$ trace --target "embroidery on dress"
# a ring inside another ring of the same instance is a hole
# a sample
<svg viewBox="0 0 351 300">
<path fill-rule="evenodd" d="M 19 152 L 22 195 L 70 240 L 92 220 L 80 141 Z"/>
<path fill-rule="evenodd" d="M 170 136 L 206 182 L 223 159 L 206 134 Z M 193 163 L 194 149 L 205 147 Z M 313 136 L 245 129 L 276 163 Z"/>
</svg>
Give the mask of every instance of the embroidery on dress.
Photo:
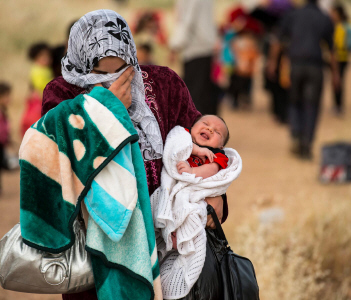
<svg viewBox="0 0 351 300">
<path fill-rule="evenodd" d="M 145 101 L 159 122 L 159 124 L 162 124 L 161 119 L 161 118 L 158 113 L 158 107 L 156 101 L 156 95 L 154 94 L 150 94 L 153 90 L 152 86 L 153 82 L 150 78 L 147 82 L 148 77 L 149 77 L 147 72 L 145 71 L 141 71 L 144 84 L 145 94 Z M 145 165 L 148 185 L 150 188 L 151 184 L 155 189 L 159 184 L 159 178 L 157 174 L 157 169 L 156 164 L 154 160 L 152 160 L 145 163 Z M 153 182 L 151 183 L 150 172 L 153 179 Z"/>
<path fill-rule="evenodd" d="M 145 96 L 145 101 L 158 120 L 160 125 L 161 123 L 162 125 L 162 120 L 159 114 L 158 105 L 157 107 L 156 99 L 156 95 L 151 93 L 153 92 L 153 89 L 152 84 L 154 83 L 153 81 L 149 79 L 147 82 L 148 77 L 149 77 L 147 72 L 145 71 L 141 71 L 144 84 Z"/>
</svg>

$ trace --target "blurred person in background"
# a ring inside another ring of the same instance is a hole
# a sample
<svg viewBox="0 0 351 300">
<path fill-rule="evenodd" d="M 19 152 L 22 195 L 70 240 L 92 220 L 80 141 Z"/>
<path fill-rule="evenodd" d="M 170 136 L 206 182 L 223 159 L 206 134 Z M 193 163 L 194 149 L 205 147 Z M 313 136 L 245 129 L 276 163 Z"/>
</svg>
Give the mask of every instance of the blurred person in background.
<svg viewBox="0 0 351 300">
<path fill-rule="evenodd" d="M 290 115 L 290 125 L 292 140 L 291 152 L 300 158 L 305 159 L 311 159 L 313 154 L 311 150 L 320 108 L 321 96 L 323 85 L 323 62 L 321 45 L 324 41 L 329 51 L 333 82 L 336 87 L 339 83 L 339 77 L 335 57 L 333 51 L 333 24 L 331 20 L 318 6 L 318 0 L 308 0 L 307 4 L 301 8 L 293 11 L 284 16 L 278 31 L 278 39 L 272 46 L 271 55 L 268 62 L 267 69 L 271 77 L 274 77 L 277 69 L 278 56 L 280 52 L 282 42 L 287 39 L 288 43 L 288 53 L 291 64 Z"/>
<path fill-rule="evenodd" d="M 343 113 L 344 105 L 343 97 L 344 95 L 343 91 L 344 89 L 344 77 L 346 68 L 348 63 L 349 53 L 351 49 L 351 27 L 348 21 L 348 17 L 344 7 L 340 4 L 341 5 L 336 5 L 332 8 L 331 15 L 335 25 L 334 39 L 334 43 L 339 72 L 340 78 L 340 87 L 334 87 L 335 113 L 339 115 Z"/>
<path fill-rule="evenodd" d="M 173 60 L 176 52 L 180 53 L 183 65 L 183 79 L 188 88 L 197 109 L 203 114 L 217 114 L 218 98 L 217 89 L 211 78 L 214 52 L 217 36 L 216 26 L 214 20 L 213 0 L 178 0 L 176 11 L 177 15 L 174 27 L 175 29 L 169 43 L 172 53 Z"/>
<path fill-rule="evenodd" d="M 151 44 L 145 43 L 141 43 L 136 45 L 137 49 L 137 55 L 138 61 L 140 65 L 149 65 L 154 64 L 153 61 L 153 48 Z"/>
<path fill-rule="evenodd" d="M 66 34 L 66 38 L 65 42 L 56 46 L 51 48 L 52 56 L 52 61 L 51 66 L 53 73 L 53 75 L 55 78 L 62 75 L 61 72 L 61 60 L 64 56 L 67 50 L 68 43 L 68 39 L 71 28 L 74 24 L 76 20 L 69 24 Z"/>
<path fill-rule="evenodd" d="M 252 89 L 252 82 L 257 60 L 259 56 L 258 46 L 255 37 L 251 33 L 247 32 L 240 32 L 237 36 L 233 41 L 231 45 L 232 51 L 236 59 L 236 64 L 234 72 L 231 76 L 229 89 L 228 89 L 233 96 L 233 105 L 235 109 L 242 105 L 247 108 L 251 107 L 252 103 L 251 95 Z"/>
<path fill-rule="evenodd" d="M 28 128 L 33 124 L 40 119 L 41 115 L 42 97 L 42 95 L 31 86 L 28 88 L 30 89 L 29 94 L 25 101 L 25 108 L 22 116 L 20 130 L 21 136 L 23 137 Z"/>
<path fill-rule="evenodd" d="M 8 107 L 11 100 L 11 86 L 4 82 L 0 82 L 0 195 L 2 191 L 1 174 L 3 169 L 8 169 L 8 166 L 6 156 L 6 148 L 10 143 L 10 126 L 8 118 Z"/>
<path fill-rule="evenodd" d="M 160 65 L 164 64 L 163 58 L 167 56 L 168 50 L 166 46 L 166 38 L 162 26 L 162 13 L 155 11 L 148 11 L 142 13 L 136 17 L 136 23 L 135 28 L 133 31 L 135 43 L 137 47 L 137 52 L 139 64 L 144 65 L 155 64 Z"/>
<path fill-rule="evenodd" d="M 227 74 L 229 83 L 227 91 L 229 97 L 232 102 L 232 106 L 236 109 L 241 104 L 247 107 L 247 108 L 251 106 L 251 98 L 252 80 L 255 67 L 259 53 L 257 38 L 262 32 L 262 27 L 256 20 L 252 18 L 240 7 L 232 10 L 229 15 L 228 24 L 225 26 L 223 34 L 223 45 L 222 56 L 223 64 Z"/>
<path fill-rule="evenodd" d="M 265 59 L 265 64 L 263 69 L 264 83 L 264 87 L 271 95 L 271 111 L 276 121 L 282 124 L 288 123 L 288 90 L 290 86 L 290 67 L 289 60 L 287 56 L 287 48 L 285 43 L 282 43 L 279 54 L 278 54 L 276 71 L 273 77 L 269 76 L 267 69 L 268 58 L 272 43 L 275 41 L 275 35 L 280 21 L 283 15 L 292 10 L 293 6 L 291 0 L 273 0 L 269 1 L 263 1 L 258 4 L 258 6 L 249 14 L 254 18 L 260 21 L 264 28 L 265 33 L 263 39 L 263 55 Z"/>
<path fill-rule="evenodd" d="M 30 83 L 34 90 L 38 92 L 42 95 L 44 89 L 48 82 L 50 82 L 53 78 L 53 73 L 51 69 L 52 58 L 51 54 L 51 50 L 48 44 L 41 42 L 43 43 L 38 43 L 31 46 L 28 53 L 28 58 L 32 61 L 32 65 L 30 71 Z"/>
<path fill-rule="evenodd" d="M 62 75 L 61 72 L 61 60 L 64 55 L 66 51 L 66 45 L 62 44 L 60 45 L 58 45 L 52 48 L 52 62 L 51 66 L 53 73 L 53 77 L 55 78 Z"/>
<path fill-rule="evenodd" d="M 28 52 L 28 58 L 32 61 L 32 65 L 30 71 L 30 78 L 29 93 L 27 98 L 25 102 L 25 108 L 24 112 L 22 116 L 21 127 L 21 135 L 23 136 L 27 129 L 41 117 L 41 107 L 42 97 L 43 91 L 46 85 L 54 78 L 53 73 L 51 67 L 52 59 L 52 55 L 51 50 L 48 44 L 44 43 L 38 43 L 31 46 Z"/>
</svg>

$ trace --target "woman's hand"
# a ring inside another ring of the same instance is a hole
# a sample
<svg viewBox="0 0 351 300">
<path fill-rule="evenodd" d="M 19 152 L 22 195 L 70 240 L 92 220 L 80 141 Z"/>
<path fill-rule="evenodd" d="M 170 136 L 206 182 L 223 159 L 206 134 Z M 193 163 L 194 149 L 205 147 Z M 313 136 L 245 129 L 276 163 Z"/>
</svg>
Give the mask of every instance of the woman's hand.
<svg viewBox="0 0 351 300">
<path fill-rule="evenodd" d="M 215 211 L 220 223 L 221 223 L 223 216 L 223 200 L 221 196 L 216 196 L 218 197 L 211 197 L 205 198 L 205 201 L 214 208 Z M 207 222 L 206 227 L 208 228 L 215 229 L 216 227 L 211 215 L 208 215 L 207 218 Z"/>
<path fill-rule="evenodd" d="M 109 89 L 123 104 L 126 108 L 127 109 L 131 106 L 132 102 L 131 87 L 131 82 L 133 78 L 135 73 L 134 69 L 131 65 L 117 80 L 113 82 Z M 100 84 L 96 84 L 96 86 L 103 86 Z"/>
<path fill-rule="evenodd" d="M 134 69 L 131 65 L 115 82 L 113 82 L 109 89 L 124 105 L 127 109 L 131 106 L 132 102 L 131 87 L 131 82 L 133 78 L 135 73 Z"/>
</svg>

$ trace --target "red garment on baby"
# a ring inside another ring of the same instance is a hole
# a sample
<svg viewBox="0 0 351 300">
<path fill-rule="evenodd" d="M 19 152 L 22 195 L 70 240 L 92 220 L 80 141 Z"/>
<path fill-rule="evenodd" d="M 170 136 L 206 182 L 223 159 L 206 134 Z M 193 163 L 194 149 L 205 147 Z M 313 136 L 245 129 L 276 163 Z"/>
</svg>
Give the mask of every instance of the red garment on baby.
<svg viewBox="0 0 351 300">
<path fill-rule="evenodd" d="M 227 168 L 228 164 L 228 158 L 225 154 L 223 150 L 216 148 L 209 147 L 205 146 L 199 146 L 207 148 L 213 152 L 216 156 L 216 158 L 214 158 L 214 162 L 215 162 L 220 166 L 220 170 L 223 169 Z M 201 166 L 205 164 L 209 164 L 210 162 L 211 161 L 207 158 L 205 162 L 202 161 L 202 159 L 195 155 L 191 155 L 187 161 L 191 167 L 197 167 Z M 185 128 L 186 131 L 190 133 L 190 130 L 187 128 Z"/>
</svg>

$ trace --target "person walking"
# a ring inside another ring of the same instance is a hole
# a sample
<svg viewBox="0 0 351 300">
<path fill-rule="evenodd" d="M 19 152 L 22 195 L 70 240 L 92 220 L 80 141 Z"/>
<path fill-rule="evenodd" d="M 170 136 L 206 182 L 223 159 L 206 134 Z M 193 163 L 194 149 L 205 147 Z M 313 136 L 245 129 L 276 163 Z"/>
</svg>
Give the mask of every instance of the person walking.
<svg viewBox="0 0 351 300">
<path fill-rule="evenodd" d="M 278 31 L 278 40 L 273 44 L 270 59 L 267 66 L 269 70 L 270 76 L 274 76 L 277 66 L 277 58 L 280 51 L 282 41 L 288 38 L 288 55 L 291 62 L 290 115 L 290 127 L 292 139 L 291 151 L 299 157 L 303 159 L 312 159 L 312 146 L 317 122 L 320 109 L 321 96 L 323 85 L 323 63 L 321 43 L 325 43 L 329 51 L 333 82 L 334 86 L 338 86 L 339 79 L 335 57 L 333 51 L 333 24 L 331 20 L 318 6 L 318 0 L 309 0 L 306 5 L 289 13 L 283 18 Z"/>
<path fill-rule="evenodd" d="M 152 66 L 139 66 L 136 59 L 135 45 L 127 23 L 115 12 L 100 10 L 86 15 L 72 30 L 70 36 L 67 56 L 63 58 L 63 77 L 58 77 L 48 84 L 44 91 L 42 111 L 43 115 L 59 104 L 74 98 L 81 94 L 85 94 L 96 84 L 101 80 L 104 86 L 112 92 L 126 107 L 135 127 L 139 132 L 139 144 L 145 167 L 148 189 L 150 196 L 160 185 L 162 162 L 157 141 L 158 131 L 160 135 L 161 141 L 163 145 L 168 133 L 176 125 L 190 127 L 201 114 L 196 109 L 190 97 L 189 92 L 184 83 L 173 71 L 166 67 Z M 228 212 L 226 196 L 206 199 L 216 210 L 219 219 L 222 218 L 222 223 L 227 218 Z M 94 289 L 83 293 L 63 295 L 63 299 L 67 300 L 76 299 L 98 299 Z M 141 90 L 135 95 L 133 76 L 138 76 L 138 81 L 144 84 L 143 96 L 139 98 Z M 103 44 L 105 35 L 101 35 L 100 30 L 108 30 L 116 36 L 116 40 L 112 39 L 110 44 Z M 106 25 L 113 26 L 104 19 L 106 14 L 114 20 L 120 20 L 114 26 L 119 27 L 112 31 L 111 27 L 101 26 L 101 22 Z M 115 81 L 111 84 L 112 77 L 125 68 L 127 64 L 132 65 Z M 208 218 L 207 226 L 214 228 L 213 218 Z M 96 44 L 94 49 L 91 41 L 100 40 L 100 45 Z M 152 115 L 148 113 L 141 101 L 145 102 Z M 87 212 L 83 206 L 82 211 L 86 221 Z M 83 53 L 81 49 L 90 49 L 95 51 Z M 95 26 L 82 26 L 86 23 Z M 80 44 L 75 44 L 79 37 Z M 144 108 L 136 111 L 135 107 Z M 107 78 L 111 85 L 105 83 Z M 84 32 L 81 32 L 80 28 L 84 28 Z M 146 117 L 139 117 L 146 113 Z"/>
<path fill-rule="evenodd" d="M 183 65 L 183 79 L 188 88 L 195 105 L 202 114 L 217 114 L 217 103 L 216 88 L 211 79 L 211 72 L 215 45 L 217 36 L 213 13 L 213 0 L 178 0 L 177 5 L 177 18 L 175 26 L 175 30 L 170 40 L 170 47 L 173 53 L 180 52 Z"/>
</svg>

